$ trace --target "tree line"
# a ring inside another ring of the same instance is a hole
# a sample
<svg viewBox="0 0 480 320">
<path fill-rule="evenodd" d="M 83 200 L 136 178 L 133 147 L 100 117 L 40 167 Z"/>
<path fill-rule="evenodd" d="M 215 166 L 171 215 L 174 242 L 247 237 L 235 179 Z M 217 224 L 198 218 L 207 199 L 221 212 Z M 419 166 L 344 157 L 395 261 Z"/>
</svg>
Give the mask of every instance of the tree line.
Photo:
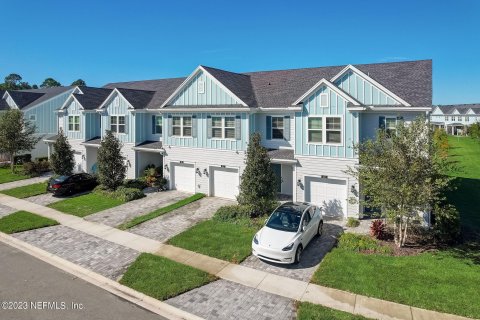
<svg viewBox="0 0 480 320">
<path fill-rule="evenodd" d="M 15 73 L 11 73 L 4 78 L 4 82 L 0 84 L 0 90 L 18 90 L 31 89 L 46 88 L 62 86 L 62 84 L 58 81 L 53 78 L 49 77 L 44 80 L 39 86 L 36 84 L 31 85 L 27 82 L 22 80 L 24 79 L 20 75 Z M 71 83 L 71 86 L 86 86 L 86 82 L 81 79 L 77 79 Z"/>
</svg>

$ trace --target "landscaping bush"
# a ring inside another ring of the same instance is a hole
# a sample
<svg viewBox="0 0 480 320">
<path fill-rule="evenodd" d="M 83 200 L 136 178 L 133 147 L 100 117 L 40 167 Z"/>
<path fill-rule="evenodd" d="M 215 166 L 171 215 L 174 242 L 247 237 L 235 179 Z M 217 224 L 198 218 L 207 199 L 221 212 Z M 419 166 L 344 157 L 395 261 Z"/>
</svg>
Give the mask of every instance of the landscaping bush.
<svg viewBox="0 0 480 320">
<path fill-rule="evenodd" d="M 393 250 L 390 247 L 382 246 L 378 243 L 378 241 L 368 236 L 363 235 L 359 235 L 351 233 L 346 233 L 341 235 L 338 244 L 338 248 L 344 249 L 350 251 L 359 252 L 382 253 L 389 253 Z"/>
<path fill-rule="evenodd" d="M 480 123 L 475 123 L 471 125 L 467 128 L 467 133 L 471 138 L 476 139 L 480 139 Z"/>
<path fill-rule="evenodd" d="M 223 221 L 237 221 L 235 220 L 250 218 L 251 215 L 253 210 L 251 206 L 245 205 L 232 205 L 228 206 L 224 206 L 219 208 L 216 212 L 214 216 L 215 221 L 216 220 Z"/>
<path fill-rule="evenodd" d="M 126 202 L 138 199 L 145 197 L 145 195 L 141 190 L 134 188 L 128 188 L 121 186 L 120 185 L 113 193 L 115 198 L 122 201 Z"/>
<path fill-rule="evenodd" d="M 17 164 L 22 164 L 27 162 L 31 162 L 31 154 L 25 154 L 23 155 L 18 155 L 14 157 L 14 163 Z"/>
<path fill-rule="evenodd" d="M 444 205 L 442 206 L 438 205 L 434 210 L 432 215 L 433 233 L 436 241 L 443 243 L 453 243 L 457 242 L 460 236 L 460 217 L 458 212 L 454 206 L 450 205 Z"/>
<path fill-rule="evenodd" d="M 32 162 L 27 162 L 23 163 L 23 169 L 25 173 L 25 174 L 29 175 L 33 177 L 49 171 L 50 169 L 50 163 L 47 161 L 36 161 Z"/>
<path fill-rule="evenodd" d="M 145 171 L 144 169 L 145 180 L 148 185 L 149 186 L 154 187 L 165 188 L 167 181 L 163 176 L 162 171 L 162 167 L 155 167 L 155 165 L 151 164 L 152 165 L 147 165 Z"/>
<path fill-rule="evenodd" d="M 346 225 L 348 227 L 355 228 L 353 227 L 358 227 L 360 225 L 360 221 L 358 219 L 351 217 L 350 216 L 347 220 Z"/>
<path fill-rule="evenodd" d="M 380 240 L 385 238 L 386 232 L 386 228 L 385 224 L 383 220 L 373 220 L 370 227 L 370 235 L 375 238 Z"/>
<path fill-rule="evenodd" d="M 39 157 L 34 160 L 41 162 L 44 161 L 48 161 L 48 157 Z"/>
<path fill-rule="evenodd" d="M 123 184 L 124 187 L 128 188 L 132 188 L 140 190 L 142 190 L 148 187 L 148 186 L 145 180 L 141 179 L 129 179 L 131 180 L 126 180 Z"/>
</svg>

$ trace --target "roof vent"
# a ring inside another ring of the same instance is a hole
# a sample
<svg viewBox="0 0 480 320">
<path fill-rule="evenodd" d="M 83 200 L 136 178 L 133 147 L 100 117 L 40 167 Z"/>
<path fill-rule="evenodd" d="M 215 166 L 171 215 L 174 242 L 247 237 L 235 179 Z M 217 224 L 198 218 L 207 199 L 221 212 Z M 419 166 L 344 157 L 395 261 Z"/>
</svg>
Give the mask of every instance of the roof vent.
<svg viewBox="0 0 480 320">
<path fill-rule="evenodd" d="M 271 85 L 270 81 L 268 84 L 269 85 Z"/>
</svg>

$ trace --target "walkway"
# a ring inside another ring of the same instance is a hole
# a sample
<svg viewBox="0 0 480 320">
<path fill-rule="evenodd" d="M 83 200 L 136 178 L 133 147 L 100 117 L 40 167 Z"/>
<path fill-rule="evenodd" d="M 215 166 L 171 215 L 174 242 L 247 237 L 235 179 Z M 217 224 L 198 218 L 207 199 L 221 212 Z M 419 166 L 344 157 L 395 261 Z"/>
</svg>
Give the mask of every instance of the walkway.
<svg viewBox="0 0 480 320">
<path fill-rule="evenodd" d="M 4 183 L 0 184 L 0 191 L 14 188 L 33 184 L 47 181 L 52 175 L 51 173 L 47 173 L 40 176 L 39 177 L 31 178 Z"/>
<path fill-rule="evenodd" d="M 372 318 L 383 319 L 425 320 L 430 319 L 469 319 L 463 317 L 441 313 L 368 297 L 305 282 L 238 265 L 166 244 L 124 231 L 96 223 L 87 221 L 77 217 L 64 214 L 56 210 L 5 195 L 0 195 L 0 203 L 18 210 L 26 210 L 53 219 L 66 226 L 130 248 L 138 251 L 153 253 L 210 273 L 222 279 L 227 280 L 266 292 L 278 295 L 286 298 L 318 304 L 335 309 Z"/>
</svg>

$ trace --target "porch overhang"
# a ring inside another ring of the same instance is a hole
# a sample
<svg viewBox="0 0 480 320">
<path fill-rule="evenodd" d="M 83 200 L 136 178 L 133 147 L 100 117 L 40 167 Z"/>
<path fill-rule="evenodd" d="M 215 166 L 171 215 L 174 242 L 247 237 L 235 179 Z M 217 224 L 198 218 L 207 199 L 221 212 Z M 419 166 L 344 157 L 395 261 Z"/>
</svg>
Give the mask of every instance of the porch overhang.
<svg viewBox="0 0 480 320">
<path fill-rule="evenodd" d="M 292 165 L 297 163 L 297 161 L 294 157 L 294 153 L 293 149 L 274 149 L 268 151 L 268 154 L 272 163 L 281 164 L 292 164 Z"/>
<path fill-rule="evenodd" d="M 143 152 L 147 152 L 164 154 L 165 152 L 162 142 L 158 141 L 146 141 L 141 143 L 136 146 L 132 147 L 133 150 Z"/>
<path fill-rule="evenodd" d="M 87 147 L 94 147 L 99 148 L 101 144 L 101 137 L 96 137 L 85 141 L 79 144 L 86 146 Z"/>
<path fill-rule="evenodd" d="M 48 137 L 42 140 L 45 142 L 48 143 L 55 143 L 59 136 L 60 135 L 54 135 L 49 137 Z"/>
</svg>

